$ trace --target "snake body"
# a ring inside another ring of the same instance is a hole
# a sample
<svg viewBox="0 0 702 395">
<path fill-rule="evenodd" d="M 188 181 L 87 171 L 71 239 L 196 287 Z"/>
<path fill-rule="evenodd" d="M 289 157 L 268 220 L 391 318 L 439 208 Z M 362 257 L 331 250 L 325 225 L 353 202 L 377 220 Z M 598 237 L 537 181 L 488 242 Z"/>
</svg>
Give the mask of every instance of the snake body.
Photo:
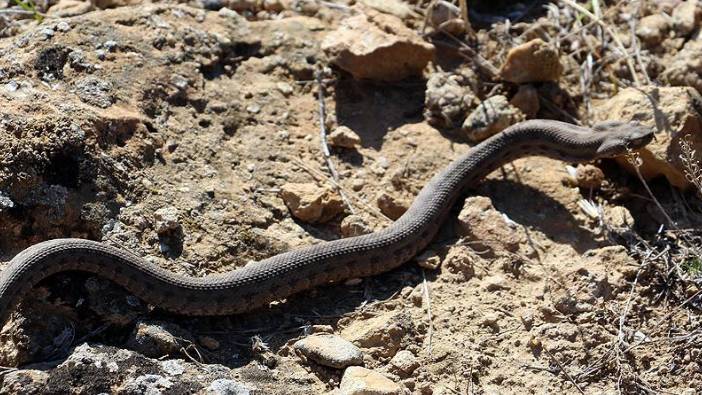
<svg viewBox="0 0 702 395">
<path fill-rule="evenodd" d="M 197 277 L 178 275 L 163 269 L 127 251 L 94 241 L 79 239 L 55 239 L 33 245 L 16 255 L 0 275 L 0 319 L 3 323 L 23 296 L 40 281 L 58 272 L 69 271 L 89 272 L 113 281 L 150 304 L 169 311 L 186 315 L 226 315 L 248 311 L 308 288 L 349 278 L 369 276 L 390 270 L 409 260 L 429 244 L 450 212 L 451 208 L 468 187 L 501 165 L 519 157 L 537 154 L 572 162 L 581 162 L 619 155 L 630 149 L 638 149 L 650 142 L 653 133 L 650 129 L 633 123 L 609 122 L 589 128 L 548 120 L 531 120 L 515 125 L 475 146 L 432 178 L 421 191 L 404 215 L 387 228 L 370 234 L 326 242 L 286 252 L 226 273 Z"/>
</svg>

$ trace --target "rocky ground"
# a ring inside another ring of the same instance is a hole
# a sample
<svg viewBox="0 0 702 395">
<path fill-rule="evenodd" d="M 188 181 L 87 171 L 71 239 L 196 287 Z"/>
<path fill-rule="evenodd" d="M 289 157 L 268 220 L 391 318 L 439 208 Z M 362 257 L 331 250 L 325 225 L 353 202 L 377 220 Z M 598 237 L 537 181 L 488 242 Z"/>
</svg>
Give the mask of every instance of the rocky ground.
<svg viewBox="0 0 702 395">
<path fill-rule="evenodd" d="M 104 279 L 75 272 L 53 276 L 35 288 L 0 333 L 1 393 L 188 393 L 221 394 L 282 393 L 393 394 L 702 392 L 700 294 L 702 263 L 699 244 L 702 134 L 702 39 L 699 31 L 702 6 L 695 1 L 571 2 L 471 2 L 465 11 L 448 1 L 197 0 L 187 3 L 128 0 L 49 0 L 22 7 L 10 3 L 0 14 L 0 252 L 5 263 L 27 246 L 56 237 L 83 237 L 126 248 L 174 272 L 196 276 L 228 271 L 296 247 L 381 229 L 403 213 L 428 179 L 475 143 L 523 119 L 546 118 L 588 125 L 611 119 L 640 122 L 656 129 L 656 141 L 634 156 L 577 166 L 539 157 L 521 159 L 492 173 L 459 205 L 430 248 L 408 264 L 389 273 L 310 290 L 255 312 L 229 317 L 190 318 L 163 313 Z"/>
</svg>

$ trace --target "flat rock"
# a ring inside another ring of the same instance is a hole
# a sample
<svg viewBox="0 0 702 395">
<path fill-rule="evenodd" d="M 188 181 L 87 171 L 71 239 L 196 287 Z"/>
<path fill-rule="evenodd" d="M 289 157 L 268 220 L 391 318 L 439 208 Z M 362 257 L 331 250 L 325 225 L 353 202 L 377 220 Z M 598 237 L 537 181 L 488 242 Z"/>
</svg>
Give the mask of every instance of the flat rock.
<svg viewBox="0 0 702 395">
<path fill-rule="evenodd" d="M 354 78 L 387 81 L 397 81 L 413 75 L 419 75 L 434 55 L 434 46 L 425 41 L 413 31 L 405 26 L 399 18 L 370 10 L 366 13 L 353 16 L 342 21 L 338 29 L 328 34 L 321 44 L 322 49 L 329 57 L 332 63 L 353 75 Z"/>
<path fill-rule="evenodd" d="M 340 383 L 339 393 L 345 395 L 397 395 L 401 393 L 401 389 L 399 385 L 395 383 L 391 380 L 379 373 L 362 367 L 353 366 L 346 369 Z"/>
<path fill-rule="evenodd" d="M 458 226 L 457 230 L 460 236 L 464 237 L 473 243 L 473 247 L 479 249 L 487 249 L 495 251 L 501 248 L 511 252 L 517 252 L 521 244 L 526 242 L 526 237 L 520 229 L 516 229 L 509 225 L 501 213 L 495 209 L 490 199 L 482 196 L 474 196 L 466 199 L 464 203 L 463 207 L 458 216 Z"/>
<path fill-rule="evenodd" d="M 400 348 L 401 340 L 412 330 L 412 323 L 409 317 L 403 313 L 394 313 L 390 312 L 369 319 L 356 321 L 342 330 L 341 335 L 356 345 L 375 354 L 385 357 L 393 357 Z"/>
<path fill-rule="evenodd" d="M 653 128 L 655 132 L 655 140 L 639 151 L 642 162 L 639 169 L 644 178 L 649 179 L 659 176 L 665 176 L 671 184 L 680 188 L 687 188 L 689 184 L 684 173 L 684 165 L 680 157 L 682 139 L 687 136 L 691 150 L 695 150 L 695 160 L 702 161 L 702 115 L 699 111 L 702 106 L 702 96 L 692 87 L 661 87 L 647 86 L 640 88 L 626 88 L 610 99 L 598 104 L 594 109 L 595 120 L 609 120 L 634 121 Z M 632 164 L 624 157 L 615 158 L 619 164 L 630 171 L 635 172 Z"/>
<path fill-rule="evenodd" d="M 420 365 L 418 360 L 413 353 L 407 350 L 400 350 L 390 361 L 391 370 L 395 373 L 402 377 L 409 377 Z"/>
<path fill-rule="evenodd" d="M 517 108 L 510 104 L 507 98 L 501 95 L 495 95 L 481 102 L 475 110 L 468 115 L 463 124 L 463 128 L 467 136 L 471 141 L 476 142 L 481 141 L 491 136 L 524 119 L 524 114 Z"/>
<path fill-rule="evenodd" d="M 349 128 L 345 126 L 339 126 L 332 131 L 328 136 L 328 141 L 329 145 L 336 147 L 349 148 L 353 148 L 361 144 L 361 140 L 359 136 L 354 131 Z"/>
<path fill-rule="evenodd" d="M 348 341 L 337 335 L 331 334 L 318 334 L 309 336 L 297 341 L 294 345 L 295 350 L 301 353 L 307 358 L 312 360 L 322 365 L 340 369 L 350 366 L 363 364 L 363 355 L 360 349 Z"/>
<path fill-rule="evenodd" d="M 559 59 L 558 51 L 540 39 L 535 39 L 515 47 L 508 52 L 507 57 L 498 74 L 503 80 L 515 83 L 522 83 L 544 81 L 557 81 L 564 70 Z"/>
<path fill-rule="evenodd" d="M 322 223 L 330 220 L 340 213 L 344 210 L 344 205 L 339 195 L 330 188 L 326 187 L 320 187 L 312 183 L 285 183 L 281 189 L 281 196 L 284 202 L 294 217 L 305 222 L 312 223 Z"/>
</svg>

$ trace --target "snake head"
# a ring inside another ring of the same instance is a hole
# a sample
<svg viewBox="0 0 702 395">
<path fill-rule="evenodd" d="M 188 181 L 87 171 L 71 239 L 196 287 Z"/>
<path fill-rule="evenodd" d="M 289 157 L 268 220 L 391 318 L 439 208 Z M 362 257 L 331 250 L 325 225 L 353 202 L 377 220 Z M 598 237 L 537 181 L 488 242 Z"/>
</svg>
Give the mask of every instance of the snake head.
<svg viewBox="0 0 702 395">
<path fill-rule="evenodd" d="M 654 130 L 647 126 L 634 122 L 607 121 L 596 124 L 592 128 L 600 140 L 600 144 L 597 150 L 598 157 L 613 157 L 623 155 L 631 151 L 635 151 L 645 146 L 652 141 L 654 134 Z"/>
</svg>

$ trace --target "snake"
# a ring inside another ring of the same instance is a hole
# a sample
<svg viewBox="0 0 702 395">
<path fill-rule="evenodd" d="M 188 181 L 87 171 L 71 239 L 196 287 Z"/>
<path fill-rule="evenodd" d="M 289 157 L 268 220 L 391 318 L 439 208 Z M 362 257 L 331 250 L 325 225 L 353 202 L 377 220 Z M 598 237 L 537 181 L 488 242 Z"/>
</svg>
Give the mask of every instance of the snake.
<svg viewBox="0 0 702 395">
<path fill-rule="evenodd" d="M 59 272 L 74 271 L 86 272 L 112 281 L 152 306 L 173 313 L 190 316 L 229 315 L 251 311 L 306 289 L 352 278 L 367 277 L 391 270 L 410 260 L 429 245 L 444 223 L 458 199 L 490 172 L 515 159 L 531 155 L 539 155 L 574 163 L 590 162 L 597 159 L 619 156 L 644 147 L 652 140 L 654 133 L 651 128 L 634 122 L 607 121 L 587 127 L 551 120 L 538 119 L 517 123 L 471 147 L 426 183 L 403 215 L 385 228 L 368 234 L 322 242 L 279 254 L 227 272 L 200 276 L 190 276 L 173 273 L 127 250 L 92 240 L 71 238 L 49 240 L 32 245 L 17 254 L 0 274 L 0 321 L 6 322 L 28 292 L 41 281 Z"/>
</svg>

